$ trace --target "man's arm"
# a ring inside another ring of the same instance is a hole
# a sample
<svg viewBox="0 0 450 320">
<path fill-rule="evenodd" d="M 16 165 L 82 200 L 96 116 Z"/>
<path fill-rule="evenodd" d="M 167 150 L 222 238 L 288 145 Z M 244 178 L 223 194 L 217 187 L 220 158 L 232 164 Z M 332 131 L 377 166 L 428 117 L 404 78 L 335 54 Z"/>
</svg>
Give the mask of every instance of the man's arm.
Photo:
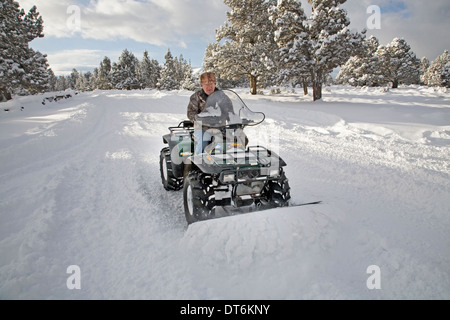
<svg viewBox="0 0 450 320">
<path fill-rule="evenodd" d="M 195 120 L 195 116 L 201 112 L 202 112 L 205 106 L 206 102 L 203 98 L 202 100 L 201 92 L 197 92 L 191 96 L 189 104 L 187 110 L 187 116 L 190 121 L 194 122 Z"/>
<path fill-rule="evenodd" d="M 196 116 L 198 114 L 199 100 L 197 94 L 193 94 L 190 99 L 190 101 L 187 110 L 187 116 L 190 121 L 194 122 L 195 118 L 195 114 Z"/>
</svg>

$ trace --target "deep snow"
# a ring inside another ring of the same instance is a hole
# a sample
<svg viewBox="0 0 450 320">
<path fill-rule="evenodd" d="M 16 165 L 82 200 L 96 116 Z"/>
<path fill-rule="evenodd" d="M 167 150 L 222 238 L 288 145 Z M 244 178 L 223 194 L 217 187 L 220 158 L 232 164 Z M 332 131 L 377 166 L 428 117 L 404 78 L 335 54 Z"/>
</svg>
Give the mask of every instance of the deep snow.
<svg viewBox="0 0 450 320">
<path fill-rule="evenodd" d="M 190 92 L 130 91 L 97 91 L 79 94 L 68 99 L 42 105 L 43 96 L 19 97 L 0 106 L 0 299 L 450 299 L 450 92 L 414 86 L 388 91 L 378 88 L 325 87 L 324 101 L 313 103 L 310 96 L 285 92 L 277 95 L 251 96 L 243 89 L 237 91 L 252 110 L 266 112 L 267 120 L 258 127 L 246 130 L 251 142 L 264 144 L 278 151 L 288 165 L 286 169 L 292 190 L 292 203 L 324 200 L 321 205 L 280 209 L 240 215 L 187 225 L 183 215 L 182 192 L 166 192 L 160 183 L 159 154 L 167 128 L 184 120 Z M 67 268 L 73 265 L 80 267 L 81 290 L 69 290 Z M 379 266 L 381 289 L 369 290 L 367 281 L 378 274 L 367 273 L 368 266 Z"/>
</svg>

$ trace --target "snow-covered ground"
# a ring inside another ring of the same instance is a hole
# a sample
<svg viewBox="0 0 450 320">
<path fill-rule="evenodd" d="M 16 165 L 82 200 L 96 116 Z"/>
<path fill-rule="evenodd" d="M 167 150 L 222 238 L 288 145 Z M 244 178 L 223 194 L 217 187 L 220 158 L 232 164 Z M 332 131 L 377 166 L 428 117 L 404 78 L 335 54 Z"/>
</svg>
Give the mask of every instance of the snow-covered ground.
<svg viewBox="0 0 450 320">
<path fill-rule="evenodd" d="M 321 205 L 287 208 L 233 216 L 187 226 L 183 213 L 182 192 L 166 192 L 160 183 L 159 152 L 163 146 L 162 135 L 185 118 L 190 92 L 129 91 L 97 91 L 42 105 L 43 96 L 21 97 L 0 106 L 0 299 L 450 299 L 450 92 L 415 86 L 396 89 L 333 87 L 325 88 L 323 101 L 314 103 L 299 92 L 251 97 L 246 90 L 237 90 L 252 110 L 266 112 L 267 118 L 262 125 L 247 130 L 250 140 L 276 149 L 287 163 L 286 172 L 290 181 L 293 203 L 323 200 Z M 67 280 L 80 280 L 81 289 L 69 290 Z M 80 267 L 75 273 L 67 272 L 70 265 Z M 372 284 L 381 285 L 381 289 L 369 289 Z"/>
</svg>

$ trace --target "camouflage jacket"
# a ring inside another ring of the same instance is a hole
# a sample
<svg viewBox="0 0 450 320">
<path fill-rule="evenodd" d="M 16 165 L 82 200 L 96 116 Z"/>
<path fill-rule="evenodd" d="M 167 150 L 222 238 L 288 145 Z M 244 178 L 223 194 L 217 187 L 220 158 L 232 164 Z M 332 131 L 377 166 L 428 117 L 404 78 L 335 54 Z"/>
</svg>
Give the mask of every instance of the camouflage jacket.
<svg viewBox="0 0 450 320">
<path fill-rule="evenodd" d="M 208 97 L 204 91 L 205 90 L 201 89 L 193 94 L 190 99 L 190 101 L 187 110 L 187 116 L 190 121 L 194 122 L 195 120 L 195 116 L 204 110 L 206 104 L 206 100 Z M 217 87 L 214 91 L 218 91 Z"/>
</svg>

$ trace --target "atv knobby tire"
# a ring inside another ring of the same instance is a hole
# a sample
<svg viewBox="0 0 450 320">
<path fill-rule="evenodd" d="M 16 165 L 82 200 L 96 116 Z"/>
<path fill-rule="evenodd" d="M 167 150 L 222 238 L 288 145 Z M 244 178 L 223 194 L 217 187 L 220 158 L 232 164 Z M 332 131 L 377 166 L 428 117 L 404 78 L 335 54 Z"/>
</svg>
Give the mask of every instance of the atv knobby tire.
<svg viewBox="0 0 450 320">
<path fill-rule="evenodd" d="M 186 176 L 184 183 L 184 188 L 183 193 L 185 214 L 187 223 L 191 224 L 202 220 L 206 220 L 214 217 L 215 209 L 215 194 L 211 176 L 209 176 L 199 172 L 191 172 Z"/>
<path fill-rule="evenodd" d="M 172 166 L 172 162 L 169 148 L 165 148 L 161 150 L 160 159 L 160 168 L 162 183 L 165 189 L 169 191 L 177 191 L 182 189 L 183 185 L 183 178 L 178 178 L 174 176 Z"/>
<path fill-rule="evenodd" d="M 280 168 L 281 172 L 280 178 L 276 180 L 269 181 L 265 187 L 263 193 L 263 197 L 264 201 L 263 205 L 269 207 L 269 208 L 284 207 L 289 205 L 289 200 L 291 199 L 290 192 L 290 186 L 283 169 Z"/>
</svg>

